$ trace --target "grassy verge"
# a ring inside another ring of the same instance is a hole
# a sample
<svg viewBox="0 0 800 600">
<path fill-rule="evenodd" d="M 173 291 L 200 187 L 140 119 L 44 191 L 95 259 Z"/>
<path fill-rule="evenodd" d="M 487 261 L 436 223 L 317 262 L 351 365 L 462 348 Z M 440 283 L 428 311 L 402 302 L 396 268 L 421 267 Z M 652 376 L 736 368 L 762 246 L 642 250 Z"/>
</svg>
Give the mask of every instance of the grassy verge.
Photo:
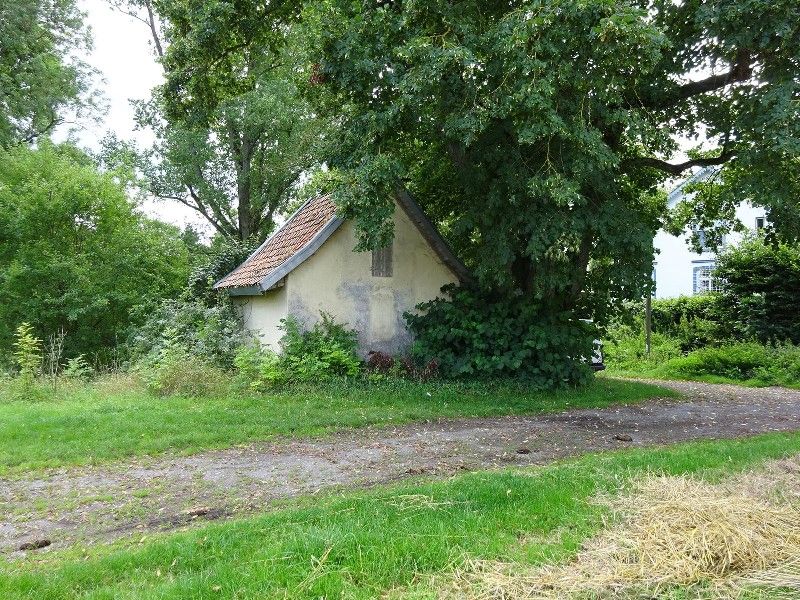
<svg viewBox="0 0 800 600">
<path fill-rule="evenodd" d="M 649 357 L 645 352 L 643 336 L 624 336 L 606 345 L 607 374 L 622 377 L 639 377 L 669 380 L 684 380 L 733 384 L 751 387 L 778 386 L 800 388 L 800 348 L 789 344 L 772 347 L 753 342 L 731 342 L 717 346 L 707 346 L 687 353 L 683 353 L 678 339 L 661 334 L 653 334 L 653 342 Z"/>
<path fill-rule="evenodd" d="M 426 575 L 445 573 L 468 558 L 500 559 L 529 564 L 553 563 L 573 555 L 581 541 L 602 528 L 604 510 L 590 500 L 598 493 L 617 493 L 634 477 L 654 471 L 669 474 L 695 473 L 712 479 L 757 465 L 767 459 L 800 453 L 800 434 L 772 434 L 748 439 L 685 444 L 673 447 L 593 455 L 543 468 L 470 474 L 444 482 L 401 486 L 297 502 L 265 516 L 201 527 L 185 532 L 159 536 L 139 544 L 132 542 L 45 554 L 29 560 L 0 563 L 0 597 L 8 600 L 26 598 L 175 598 L 377 598 L 390 589 L 412 585 Z"/>
<path fill-rule="evenodd" d="M 132 456 L 153 455 L 169 450 L 185 453 L 283 436 L 304 436 L 320 434 L 342 428 L 449 417 L 474 417 L 554 411 L 578 407 L 602 407 L 617 403 L 632 403 L 655 397 L 672 397 L 676 393 L 654 386 L 606 379 L 596 381 L 585 388 L 555 392 L 534 391 L 518 384 L 465 385 L 442 383 L 425 384 L 400 381 L 375 384 L 338 384 L 294 389 L 268 395 L 240 394 L 232 393 L 220 398 L 191 399 L 179 397 L 155 398 L 128 380 L 105 381 L 60 392 L 50 400 L 35 402 L 14 401 L 0 402 L 0 476 L 35 469 L 101 463 Z"/>
</svg>

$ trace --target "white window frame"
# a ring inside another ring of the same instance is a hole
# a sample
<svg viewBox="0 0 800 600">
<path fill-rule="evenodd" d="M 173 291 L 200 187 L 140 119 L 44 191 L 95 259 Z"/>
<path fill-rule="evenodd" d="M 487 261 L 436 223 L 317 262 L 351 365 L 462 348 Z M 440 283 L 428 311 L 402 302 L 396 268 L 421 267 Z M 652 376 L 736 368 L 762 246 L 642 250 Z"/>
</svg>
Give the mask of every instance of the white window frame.
<svg viewBox="0 0 800 600">
<path fill-rule="evenodd" d="M 718 280 L 712 274 L 716 266 L 715 262 L 709 261 L 710 262 L 693 263 L 692 267 L 693 285 L 693 294 L 696 295 L 711 292 L 720 291 L 721 288 Z"/>
</svg>

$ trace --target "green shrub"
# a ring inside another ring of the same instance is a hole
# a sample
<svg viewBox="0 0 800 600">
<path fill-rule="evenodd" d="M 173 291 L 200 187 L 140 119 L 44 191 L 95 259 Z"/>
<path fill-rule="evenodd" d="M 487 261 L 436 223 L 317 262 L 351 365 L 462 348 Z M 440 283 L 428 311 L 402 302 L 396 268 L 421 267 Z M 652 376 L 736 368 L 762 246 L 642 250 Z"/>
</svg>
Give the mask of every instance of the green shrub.
<svg viewBox="0 0 800 600">
<path fill-rule="evenodd" d="M 682 296 L 677 298 L 661 299 L 652 302 L 652 332 L 676 338 L 682 351 L 687 352 L 710 345 L 717 345 L 732 340 L 733 332 L 721 315 L 719 294 L 709 293 L 693 296 Z M 641 303 L 636 306 L 637 315 L 636 322 L 643 330 L 644 305 Z"/>
<path fill-rule="evenodd" d="M 241 324 L 241 320 L 231 303 L 227 299 L 211 307 L 198 300 L 165 300 L 146 320 L 143 325 L 133 332 L 128 342 L 132 361 L 139 362 L 158 355 L 165 346 L 173 341 L 177 341 L 190 354 L 197 357 L 203 361 L 226 370 L 231 368 L 238 349 L 250 339 Z M 168 329 L 175 340 L 166 340 L 164 333 Z"/>
<path fill-rule="evenodd" d="M 241 376 L 255 389 L 265 389 L 279 384 L 319 381 L 339 377 L 353 377 L 359 375 L 361 362 L 357 354 L 357 333 L 336 322 L 330 315 L 321 312 L 321 320 L 315 323 L 310 329 L 304 330 L 296 318 L 290 316 L 282 321 L 282 328 L 285 332 L 280 342 L 281 354 L 249 345 L 241 347 L 235 357 L 234 362 Z"/>
<path fill-rule="evenodd" d="M 755 378 L 756 374 L 759 370 L 769 366 L 773 359 L 771 349 L 755 342 L 746 342 L 699 349 L 684 356 L 672 359 L 663 366 L 663 373 L 682 378 L 687 378 L 707 376 L 714 376 L 743 381 Z"/>
<path fill-rule="evenodd" d="M 23 322 L 16 329 L 13 347 L 13 357 L 18 370 L 19 377 L 24 380 L 33 381 L 40 371 L 42 363 L 42 345 L 41 340 L 34 335 L 32 326 L 28 322 Z"/>
<path fill-rule="evenodd" d="M 357 355 L 358 341 L 356 332 L 336 322 L 331 315 L 322 312 L 320 321 L 315 322 L 311 329 L 304 330 L 296 319 L 290 316 L 282 321 L 282 327 L 285 333 L 280 342 L 282 351 L 281 356 L 292 379 L 299 381 L 310 381 L 319 377 L 338 376 L 354 376 L 359 373 L 361 362 Z"/>
<path fill-rule="evenodd" d="M 756 236 L 744 240 L 742 244 L 730 247 L 719 258 L 715 274 L 721 283 L 720 306 L 721 319 L 734 325 L 736 336 L 743 339 L 756 339 L 764 343 L 790 341 L 795 344 L 800 343 L 800 311 L 797 306 L 800 295 L 800 245 L 773 244 L 763 236 Z"/>
<path fill-rule="evenodd" d="M 86 359 L 85 355 L 81 354 L 73 358 L 68 359 L 63 371 L 63 377 L 73 380 L 88 380 L 92 378 L 94 374 L 94 369 L 91 367 Z"/>
<path fill-rule="evenodd" d="M 226 389 L 226 375 L 222 370 L 202 358 L 190 353 L 181 343 L 174 332 L 168 331 L 165 336 L 166 342 L 155 356 L 151 356 L 140 364 L 137 369 L 150 392 L 161 396 L 178 395 L 195 398 L 221 395 Z"/>
<path fill-rule="evenodd" d="M 442 289 L 451 299 L 438 298 L 418 306 L 419 314 L 406 313 L 405 317 L 415 338 L 413 353 L 417 359 L 425 362 L 435 360 L 443 375 L 451 377 L 526 377 L 534 386 L 548 388 L 586 382 L 592 375 L 583 358 L 591 355 L 596 332 L 593 326 L 564 314 L 556 314 L 531 306 L 530 299 L 502 294 L 485 293 L 474 289 L 450 285 Z"/>
<path fill-rule="evenodd" d="M 658 367 L 655 372 L 659 376 L 682 379 L 720 378 L 734 381 L 770 385 L 800 385 L 800 347 L 789 344 L 782 344 L 777 346 L 763 345 L 756 342 L 740 342 L 697 350 L 686 355 L 671 359 Z"/>
</svg>

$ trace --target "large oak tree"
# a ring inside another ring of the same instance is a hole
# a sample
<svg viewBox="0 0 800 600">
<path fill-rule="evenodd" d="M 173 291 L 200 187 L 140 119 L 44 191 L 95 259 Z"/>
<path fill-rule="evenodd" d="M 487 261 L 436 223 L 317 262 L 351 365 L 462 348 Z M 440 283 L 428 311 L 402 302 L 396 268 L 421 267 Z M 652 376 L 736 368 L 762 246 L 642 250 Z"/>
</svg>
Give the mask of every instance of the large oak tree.
<svg viewBox="0 0 800 600">
<path fill-rule="evenodd" d="M 768 210 L 777 235 L 790 238 L 798 234 L 798 156 L 800 149 L 800 4 L 793 0 L 640 0 L 322 0 L 306 8 L 309 86 L 321 109 L 344 122 L 329 161 L 339 179 L 337 197 L 343 213 L 358 222 L 364 248 L 385 243 L 391 194 L 404 188 L 416 195 L 486 286 L 517 291 L 549 310 L 577 310 L 602 320 L 614 302 L 642 295 L 648 286 L 653 261 L 652 236 L 666 217 L 661 185 L 700 166 L 720 165 L 717 182 L 736 181 L 725 192 L 741 201 L 745 194 Z M 692 217 L 713 222 L 726 204 L 707 197 Z M 681 157 L 680 140 L 707 139 L 704 150 Z"/>
</svg>

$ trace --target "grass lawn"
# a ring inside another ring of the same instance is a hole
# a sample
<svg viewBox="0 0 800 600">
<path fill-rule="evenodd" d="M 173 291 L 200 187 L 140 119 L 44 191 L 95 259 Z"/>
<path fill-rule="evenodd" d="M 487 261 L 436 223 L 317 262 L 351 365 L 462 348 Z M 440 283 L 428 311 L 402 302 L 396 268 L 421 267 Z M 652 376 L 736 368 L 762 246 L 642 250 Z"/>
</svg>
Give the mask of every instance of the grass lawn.
<svg viewBox="0 0 800 600">
<path fill-rule="evenodd" d="M 578 407 L 604 407 L 612 404 L 637 402 L 656 397 L 675 397 L 676 393 L 659 387 L 632 382 L 599 379 L 585 388 L 552 392 L 533 391 L 519 384 L 472 384 L 395 382 L 324 385 L 263 395 L 233 392 L 221 398 L 190 399 L 178 397 L 154 398 L 129 379 L 112 379 L 59 392 L 48 400 L 33 402 L 3 400 L 0 388 L 0 476 L 42 468 L 101 463 L 132 456 L 153 455 L 170 450 L 184 454 L 279 436 L 309 436 L 342 428 L 448 417 L 473 417 L 555 411 Z"/>
<path fill-rule="evenodd" d="M 653 471 L 668 474 L 694 473 L 711 479 L 759 465 L 763 460 L 800 453 L 800 434 L 770 434 L 742 440 L 693 443 L 659 449 L 622 451 L 588 456 L 546 467 L 469 474 L 442 482 L 400 485 L 371 491 L 297 501 L 266 515 L 135 541 L 35 555 L 26 560 L 0 563 L 0 597 L 8 600 L 24 598 L 48 599 L 63 598 L 109 599 L 144 598 L 176 599 L 197 598 L 378 598 L 388 589 L 414 585 L 415 597 L 432 597 L 425 588 L 425 575 L 443 574 L 470 558 L 511 560 L 523 565 L 559 562 L 572 556 L 582 541 L 603 527 L 604 509 L 590 500 L 598 493 L 617 493 L 633 478 Z"/>
<path fill-rule="evenodd" d="M 769 387 L 777 385 L 787 388 L 800 390 L 800 383 L 783 383 L 779 384 L 755 378 L 747 379 L 738 379 L 715 375 L 684 375 L 661 367 L 643 368 L 636 370 L 610 367 L 598 375 L 602 378 L 645 379 L 668 381 L 690 381 L 714 384 L 724 384 L 755 388 Z"/>
</svg>

